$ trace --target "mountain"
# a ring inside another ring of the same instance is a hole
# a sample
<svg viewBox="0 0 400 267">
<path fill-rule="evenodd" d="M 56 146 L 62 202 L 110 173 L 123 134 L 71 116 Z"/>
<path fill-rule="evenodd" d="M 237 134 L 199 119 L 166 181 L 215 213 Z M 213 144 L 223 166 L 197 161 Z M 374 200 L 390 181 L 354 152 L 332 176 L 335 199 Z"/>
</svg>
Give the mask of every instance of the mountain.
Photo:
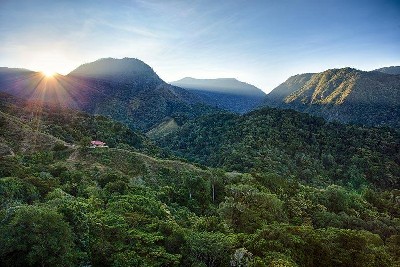
<svg viewBox="0 0 400 267">
<path fill-rule="evenodd" d="M 288 79 L 270 92 L 267 96 L 269 102 L 267 103 L 275 103 L 273 104 L 278 105 L 282 102 L 284 102 L 284 99 L 289 95 L 293 93 L 298 90 L 308 82 L 314 74 L 312 73 L 308 73 L 304 74 L 301 74 L 293 76 Z"/>
<path fill-rule="evenodd" d="M 385 67 L 374 70 L 375 71 L 381 72 L 383 73 L 395 75 L 399 75 L 400 73 L 400 66 L 392 66 L 388 67 Z"/>
<path fill-rule="evenodd" d="M 84 64 L 65 76 L 59 74 L 49 78 L 40 73 L 21 70 L 0 69 L 0 91 L 15 95 L 25 99 L 33 99 L 66 107 L 78 109 L 93 114 L 98 114 L 110 117 L 126 124 L 133 129 L 138 129 L 146 131 L 156 126 L 167 119 L 174 118 L 179 121 L 198 116 L 204 113 L 210 112 L 216 109 L 204 104 L 200 97 L 184 89 L 167 84 L 155 73 L 151 67 L 138 59 L 128 58 L 119 59 L 105 58 L 90 63 Z"/>
<path fill-rule="evenodd" d="M 187 77 L 171 83 L 172 84 L 186 89 L 199 96 L 207 104 L 231 111 L 235 112 L 244 113 L 249 111 L 261 105 L 265 97 L 265 93 L 260 89 L 254 86 L 237 80 L 233 78 L 207 79 L 198 79 Z"/>
<path fill-rule="evenodd" d="M 98 60 L 94 62 L 82 65 L 66 76 L 73 81 L 74 86 L 86 88 L 90 89 L 85 91 L 83 99 L 89 99 L 83 106 L 83 110 L 92 113 L 105 115 L 122 122 L 132 127 L 146 131 L 156 126 L 164 120 L 170 117 L 183 118 L 195 117 L 213 109 L 204 105 L 199 97 L 181 88 L 167 84 L 145 63 L 137 59 L 128 58 L 118 59 L 107 58 Z"/>
<path fill-rule="evenodd" d="M 341 69 L 331 69 L 320 73 L 312 74 L 302 74 L 291 77 L 268 94 L 266 100 L 265 104 L 269 106 L 287 109 L 293 109 L 322 117 L 330 121 L 335 120 L 346 123 L 354 123 L 375 126 L 388 126 L 400 128 L 400 75 L 391 75 L 375 71 L 369 72 L 362 71 L 350 68 L 343 68 Z"/>
<path fill-rule="evenodd" d="M 35 93 L 43 88 L 39 88 L 39 86 L 45 77 L 44 74 L 24 69 L 18 68 L 14 68 L 0 67 L 0 91 L 4 92 L 27 99 L 35 95 L 39 94 Z"/>
<path fill-rule="evenodd" d="M 26 69 L 20 68 L 16 68 L 0 67 L 0 80 L 2 83 L 3 84 L 8 82 L 6 81 L 14 81 L 25 76 L 26 75 L 34 74 L 34 72 Z"/>
<path fill-rule="evenodd" d="M 150 66 L 149 66 L 139 59 L 131 58 L 116 59 L 112 58 L 103 58 L 90 63 L 83 64 L 69 73 L 69 76 L 78 76 L 88 78 L 94 78 L 111 82 L 117 83 L 127 84 L 142 83 L 149 86 L 156 86 L 162 82 L 162 81 Z M 147 88 L 139 88 L 143 90 Z"/>
</svg>

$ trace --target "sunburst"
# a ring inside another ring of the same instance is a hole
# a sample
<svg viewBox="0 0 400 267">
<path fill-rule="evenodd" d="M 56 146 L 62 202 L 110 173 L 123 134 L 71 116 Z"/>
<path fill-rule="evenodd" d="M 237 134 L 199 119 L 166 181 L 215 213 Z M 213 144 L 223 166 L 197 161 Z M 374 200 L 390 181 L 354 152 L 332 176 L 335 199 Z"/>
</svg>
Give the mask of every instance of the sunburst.
<svg viewBox="0 0 400 267">
<path fill-rule="evenodd" d="M 56 72 L 49 70 L 44 70 L 46 71 L 42 71 L 42 72 L 45 76 L 49 78 L 54 76 L 56 73 Z"/>
</svg>

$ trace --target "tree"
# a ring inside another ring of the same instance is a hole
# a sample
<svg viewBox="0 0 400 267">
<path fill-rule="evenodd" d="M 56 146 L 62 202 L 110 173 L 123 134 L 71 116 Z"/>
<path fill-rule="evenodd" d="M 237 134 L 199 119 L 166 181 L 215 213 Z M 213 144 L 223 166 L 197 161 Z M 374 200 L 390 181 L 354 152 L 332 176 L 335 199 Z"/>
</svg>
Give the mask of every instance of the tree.
<svg viewBox="0 0 400 267">
<path fill-rule="evenodd" d="M 251 185 L 241 185 L 230 186 L 229 193 L 224 202 L 220 204 L 219 211 L 221 215 L 227 222 L 231 226 L 238 232 L 253 232 L 263 224 L 275 221 L 281 221 L 285 219 L 285 215 L 282 207 L 283 203 L 276 195 L 267 193 L 259 190 Z"/>
<path fill-rule="evenodd" d="M 185 260 L 191 263 L 191 266 L 207 266 L 211 267 L 216 266 L 229 266 L 230 259 L 230 255 L 233 254 L 232 251 L 235 244 L 235 239 L 233 236 L 227 235 L 221 233 L 205 232 L 199 232 L 191 231 L 186 236 L 186 246 L 184 250 Z"/>
<path fill-rule="evenodd" d="M 61 215 L 52 209 L 45 207 L 25 205 L 8 209 L 5 215 L 0 221 L 0 258 L 5 266 L 73 266 L 74 252 L 74 245 L 72 241 L 72 233 L 70 228 Z"/>
<path fill-rule="evenodd" d="M 90 137 L 86 136 L 82 138 L 79 141 L 79 145 L 81 148 L 85 148 L 89 146 L 90 145 L 90 141 L 92 140 Z"/>
<path fill-rule="evenodd" d="M 232 253 L 230 265 L 233 267 L 246 267 L 250 266 L 253 256 L 251 252 L 250 252 L 245 248 L 238 248 L 238 250 L 237 248 L 233 254 Z"/>
<path fill-rule="evenodd" d="M 12 202 L 32 203 L 35 200 L 39 198 L 39 194 L 36 189 L 33 185 L 22 180 L 18 178 L 10 177 L 0 179 L 0 207 Z"/>
</svg>

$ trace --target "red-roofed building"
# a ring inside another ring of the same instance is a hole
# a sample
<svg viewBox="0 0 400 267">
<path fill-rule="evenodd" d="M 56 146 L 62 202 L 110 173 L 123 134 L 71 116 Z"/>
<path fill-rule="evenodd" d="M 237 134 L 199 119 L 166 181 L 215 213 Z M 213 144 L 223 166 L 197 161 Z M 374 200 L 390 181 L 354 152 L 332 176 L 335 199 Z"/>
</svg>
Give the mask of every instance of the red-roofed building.
<svg viewBox="0 0 400 267">
<path fill-rule="evenodd" d="M 104 142 L 96 140 L 92 140 L 94 141 L 91 141 L 91 146 L 92 148 L 101 147 L 109 147 Z"/>
</svg>

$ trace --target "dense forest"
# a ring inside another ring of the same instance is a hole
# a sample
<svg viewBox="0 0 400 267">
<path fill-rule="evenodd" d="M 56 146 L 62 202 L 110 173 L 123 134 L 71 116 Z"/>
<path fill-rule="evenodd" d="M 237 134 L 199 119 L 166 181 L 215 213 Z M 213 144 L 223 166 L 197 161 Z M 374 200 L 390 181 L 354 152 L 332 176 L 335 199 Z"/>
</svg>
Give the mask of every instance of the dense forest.
<svg viewBox="0 0 400 267">
<path fill-rule="evenodd" d="M 264 109 L 241 116 L 228 113 L 219 113 L 188 122 L 157 142 L 165 148 L 159 148 L 145 136 L 105 117 L 48 107 L 37 110 L 34 106 L 3 95 L 0 120 L 0 144 L 10 150 L 0 156 L 0 261 L 2 266 L 399 266 L 400 260 L 399 133 L 393 130 L 340 125 L 295 112 Z M 111 148 L 88 148 L 87 143 L 93 139 L 105 140 Z M 29 133 L 36 144 L 23 141 Z"/>
<path fill-rule="evenodd" d="M 327 122 L 321 118 L 311 116 L 291 110 L 281 110 L 269 108 L 265 108 L 242 115 L 227 113 L 219 113 L 201 117 L 186 124 L 168 135 L 164 135 L 157 139 L 159 145 L 168 149 L 180 156 L 196 162 L 214 167 L 221 167 L 233 171 L 256 173 L 274 173 L 316 185 L 326 185 L 333 183 L 358 189 L 364 186 L 372 185 L 381 188 L 400 188 L 400 135 L 398 131 L 388 128 L 368 128 L 360 126 L 339 124 L 334 122 Z"/>
</svg>

